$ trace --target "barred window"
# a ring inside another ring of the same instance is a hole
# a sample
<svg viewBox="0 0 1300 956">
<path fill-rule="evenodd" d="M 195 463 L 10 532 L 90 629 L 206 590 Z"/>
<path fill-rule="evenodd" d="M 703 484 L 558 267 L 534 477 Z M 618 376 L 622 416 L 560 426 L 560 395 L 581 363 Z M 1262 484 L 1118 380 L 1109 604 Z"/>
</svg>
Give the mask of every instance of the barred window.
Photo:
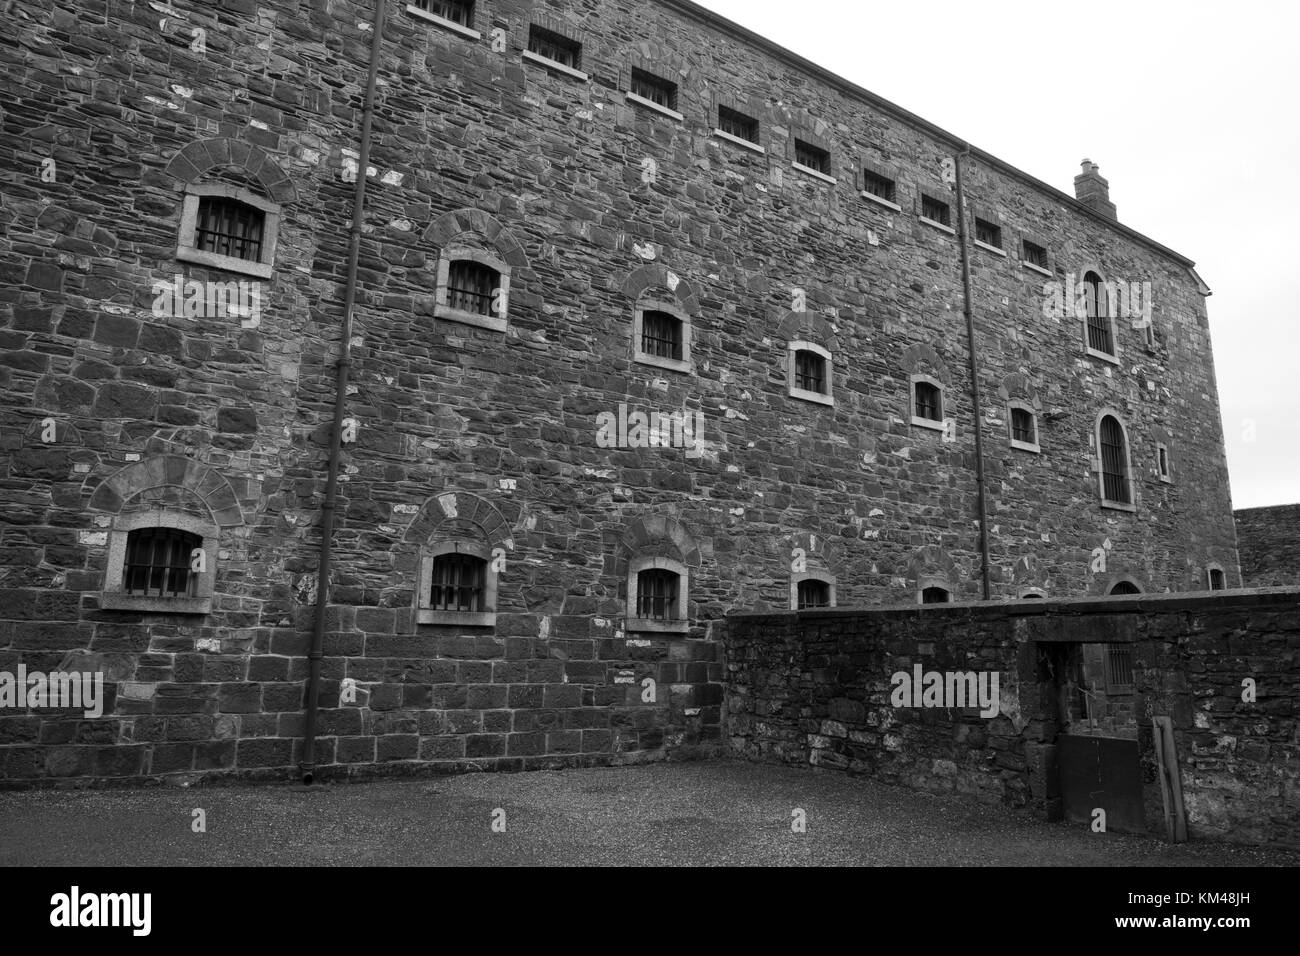
<svg viewBox="0 0 1300 956">
<path fill-rule="evenodd" d="M 1097 273 L 1089 272 L 1084 275 L 1084 291 L 1087 319 L 1087 339 L 1089 348 L 1108 355 L 1115 355 L 1115 350 L 1111 325 L 1109 305 L 1104 286 Z"/>
<path fill-rule="evenodd" d="M 673 620 L 677 618 L 680 578 L 679 574 L 663 569 L 646 569 L 637 574 L 637 617 L 648 620 Z"/>
<path fill-rule="evenodd" d="M 922 604 L 950 603 L 950 593 L 947 589 L 936 586 L 930 586 L 922 590 Z"/>
<path fill-rule="evenodd" d="M 795 143 L 795 163 L 825 175 L 830 175 L 830 156 L 829 151 L 803 141 L 796 138 Z"/>
<path fill-rule="evenodd" d="M 830 607 L 830 586 L 829 582 L 817 579 L 806 579 L 797 583 L 797 610 Z"/>
<path fill-rule="evenodd" d="M 1106 646 L 1107 651 L 1106 660 L 1106 678 L 1108 689 L 1131 689 L 1133 682 L 1132 648 L 1128 645 L 1111 644 Z"/>
<path fill-rule="evenodd" d="M 1001 227 L 977 217 L 975 221 L 976 233 L 976 240 L 984 244 L 998 248 L 1002 248 L 1002 236 Z"/>
<path fill-rule="evenodd" d="M 455 260 L 449 265 L 447 291 L 447 305 L 454 309 L 481 315 L 493 315 L 493 301 L 500 284 L 500 273 L 488 266 L 472 260 Z"/>
<path fill-rule="evenodd" d="M 166 527 L 148 527 L 130 531 L 127 540 L 124 568 L 123 590 L 127 595 L 170 598 L 195 596 L 199 573 L 192 570 L 193 551 L 202 547 L 202 538 L 192 533 Z"/>
<path fill-rule="evenodd" d="M 1224 590 L 1226 584 L 1224 571 L 1218 568 L 1211 568 L 1209 571 L 1209 585 L 1211 590 Z"/>
<path fill-rule="evenodd" d="M 474 0 L 414 0 L 415 5 L 425 11 L 469 28 L 472 24 L 474 8 Z"/>
<path fill-rule="evenodd" d="M 631 72 L 631 92 L 636 95 L 668 109 L 676 111 L 677 105 L 677 84 L 638 68 L 633 68 Z"/>
<path fill-rule="evenodd" d="M 933 197 L 922 194 L 922 217 L 945 226 L 950 226 L 950 208 L 948 204 Z"/>
<path fill-rule="evenodd" d="M 918 380 L 915 384 L 915 416 L 921 418 L 936 421 L 942 421 L 942 402 L 940 389 L 931 383 Z"/>
<path fill-rule="evenodd" d="M 825 358 L 815 352 L 807 350 L 798 350 L 795 355 L 795 387 L 806 391 L 826 394 Z"/>
<path fill-rule="evenodd" d="M 453 553 L 440 554 L 434 558 L 431 581 L 430 609 L 444 611 L 479 612 L 486 610 L 484 598 L 487 561 L 471 554 Z"/>
<path fill-rule="evenodd" d="M 1027 444 L 1036 444 L 1036 431 L 1034 417 L 1030 411 L 1022 408 L 1012 408 L 1011 416 L 1012 439 L 1016 441 Z"/>
<path fill-rule="evenodd" d="M 199 250 L 256 262 L 261 261 L 265 214 L 259 209 L 231 198 L 216 196 L 199 197 L 194 246 Z"/>
<path fill-rule="evenodd" d="M 1047 251 L 1044 247 L 1032 242 L 1028 240 L 1023 240 L 1022 245 L 1023 249 L 1022 256 L 1023 261 L 1045 270 L 1049 268 Z"/>
<path fill-rule="evenodd" d="M 1112 595 L 1131 595 L 1142 594 L 1141 589 L 1131 582 L 1127 581 L 1119 581 L 1111 589 L 1109 593 Z"/>
<path fill-rule="evenodd" d="M 1101 451 L 1104 499 L 1108 501 L 1127 504 L 1131 502 L 1127 462 L 1126 442 L 1123 427 L 1115 417 L 1107 415 L 1102 419 L 1099 430 Z"/>
<path fill-rule="evenodd" d="M 719 105 L 719 129 L 727 134 L 755 144 L 759 144 L 759 124 L 757 120 L 728 107 Z"/>
<path fill-rule="evenodd" d="M 682 357 L 682 322 L 674 316 L 663 311 L 647 310 L 642 314 L 642 332 L 641 351 L 647 355 L 681 361 Z"/>
<path fill-rule="evenodd" d="M 574 70 L 581 70 L 581 44 L 577 41 L 555 32 L 533 24 L 530 28 L 528 46 L 530 52 Z"/>
<path fill-rule="evenodd" d="M 864 170 L 864 191 L 889 202 L 896 202 L 896 186 L 895 181 L 885 176 L 870 170 Z"/>
</svg>

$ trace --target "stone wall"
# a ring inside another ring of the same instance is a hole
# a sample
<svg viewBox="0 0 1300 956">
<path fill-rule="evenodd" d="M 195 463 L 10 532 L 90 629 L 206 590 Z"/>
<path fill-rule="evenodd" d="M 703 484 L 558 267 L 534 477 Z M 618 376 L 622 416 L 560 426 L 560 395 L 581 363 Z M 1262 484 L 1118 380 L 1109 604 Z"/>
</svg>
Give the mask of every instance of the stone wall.
<svg viewBox="0 0 1300 956">
<path fill-rule="evenodd" d="M 1300 584 L 1300 504 L 1235 510 L 1234 514 L 1243 582 L 1247 587 L 1262 587 L 1296 585 Z"/>
<path fill-rule="evenodd" d="M 722 635 L 727 674 L 726 733 L 733 753 L 752 759 L 839 770 L 923 790 L 956 791 L 1059 819 L 1061 802 L 1056 759 L 1060 732 L 1047 653 L 1053 645 L 1123 643 L 1133 648 L 1136 724 L 1146 826 L 1154 833 L 1165 834 L 1151 717 L 1171 717 L 1190 837 L 1300 846 L 1300 665 L 1300 588 L 1207 596 L 1080 599 L 866 611 L 814 611 L 730 615 Z M 893 706 L 891 676 L 919 665 L 926 671 L 996 671 L 1000 676 L 1000 708 L 995 717 L 983 718 L 977 709 L 911 709 Z M 1243 700 L 1247 678 L 1255 683 L 1255 700 Z"/>
<path fill-rule="evenodd" d="M 962 598 L 979 595 L 977 496 L 959 248 L 954 234 L 918 220 L 921 190 L 956 203 L 946 172 L 956 142 L 919 120 L 683 3 L 550 2 L 535 20 L 582 38 L 585 81 L 524 58 L 532 3 L 480 0 L 471 38 L 390 5 L 383 38 L 347 408 L 357 434 L 344 448 L 321 689 L 323 774 L 650 759 L 719 742 L 720 667 L 710 629 L 729 609 L 787 608 L 792 573 L 833 576 L 840 605 L 904 605 L 935 581 Z M 108 677 L 109 706 L 101 720 L 0 712 L 0 778 L 31 781 L 287 772 L 299 748 L 356 159 L 370 38 L 370 3 L 350 0 L 150 4 L 16 0 L 6 8 L 0 249 L 0 669 L 98 668 Z M 1101 593 L 1125 575 L 1150 590 L 1198 589 L 1208 560 L 1237 571 L 1204 299 L 1187 261 L 977 151 L 964 172 L 973 212 L 1002 224 L 1006 255 L 972 247 L 995 595 Z M 185 197 L 201 186 L 250 191 L 280 209 L 278 244 L 256 317 L 227 309 L 199 317 L 159 312 L 157 282 L 230 280 L 230 272 L 177 258 Z M 201 522 L 214 571 L 205 609 L 112 608 L 114 543 L 130 522 L 169 512 Z M 493 627 L 416 623 L 421 560 L 447 536 L 476 540 L 504 555 Z M 1120 323 L 1118 365 L 1085 355 L 1081 322 L 1044 316 L 1044 286 L 1086 268 L 1155 288 L 1154 337 Z M 505 331 L 435 317 L 440 256 L 458 243 L 498 257 L 512 272 Z M 687 621 L 673 634 L 629 630 L 627 580 L 630 562 L 651 554 L 689 569 Z M 602 448 L 597 420 L 621 407 L 699 412 L 705 424 L 700 448 Z M 672 371 L 633 360 L 633 306 L 645 295 L 669 299 L 692 318 L 691 371 Z M 1131 444 L 1136 511 L 1099 507 L 1094 426 L 1104 408 L 1124 417 Z M 787 343 L 815 338 L 833 352 L 833 406 L 792 398 L 786 378 Z M 629 63 L 673 76 L 681 122 L 627 99 Z M 911 375 L 942 382 L 954 440 L 910 422 Z M 762 153 L 713 135 L 718 102 L 749 110 L 761 123 Z M 1009 447 L 1006 419 L 1011 399 L 1039 412 L 1041 454 Z M 860 163 L 895 170 L 898 211 L 861 198 Z M 833 185 L 790 164 L 795 136 L 831 149 Z M 1020 265 L 1021 236 L 1049 248 L 1048 276 Z M 1172 449 L 1173 482 L 1155 475 L 1157 441 Z"/>
</svg>

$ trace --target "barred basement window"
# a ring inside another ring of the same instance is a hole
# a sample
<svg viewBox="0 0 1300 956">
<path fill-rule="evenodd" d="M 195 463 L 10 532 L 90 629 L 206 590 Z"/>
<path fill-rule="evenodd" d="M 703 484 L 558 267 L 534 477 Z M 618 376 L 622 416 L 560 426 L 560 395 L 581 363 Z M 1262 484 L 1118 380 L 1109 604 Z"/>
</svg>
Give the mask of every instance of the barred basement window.
<svg viewBox="0 0 1300 956">
<path fill-rule="evenodd" d="M 485 589 L 487 561 L 472 554 L 460 553 L 445 553 L 435 557 L 433 563 L 429 608 L 436 611 L 473 612 L 485 612 Z"/>
<path fill-rule="evenodd" d="M 798 350 L 795 355 L 795 387 L 805 391 L 825 394 L 825 359 L 817 353 L 807 350 Z"/>
<path fill-rule="evenodd" d="M 528 46 L 528 50 L 536 55 L 573 70 L 581 70 L 581 44 L 577 41 L 533 24 L 530 28 Z"/>
<path fill-rule="evenodd" d="M 922 194 L 922 217 L 944 226 L 950 226 L 950 208 L 948 204 L 928 195 Z"/>
<path fill-rule="evenodd" d="M 1099 429 L 1099 437 L 1102 467 L 1103 497 L 1105 501 L 1124 504 L 1131 504 L 1131 497 L 1128 473 L 1126 441 L 1123 427 L 1114 416 L 1108 415 L 1102 418 Z"/>
<path fill-rule="evenodd" d="M 682 361 L 683 351 L 682 321 L 667 312 L 648 310 L 642 313 L 641 352 L 650 356 L 678 361 Z"/>
<path fill-rule="evenodd" d="M 202 547 L 202 538 L 192 533 L 166 527 L 144 527 L 128 533 L 124 566 L 123 593 L 133 596 L 171 598 L 195 597 L 198 574 L 192 570 L 193 552 Z"/>
<path fill-rule="evenodd" d="M 263 211 L 232 198 L 219 196 L 203 196 L 199 199 L 193 246 L 198 250 L 255 262 L 261 262 L 265 215 Z"/>
<path fill-rule="evenodd" d="M 1047 271 L 1049 267 L 1047 250 L 1042 246 L 1027 240 L 1022 241 L 1022 261 Z"/>
<path fill-rule="evenodd" d="M 942 399 L 940 389 L 931 383 L 918 380 L 915 384 L 915 417 L 936 421 L 942 421 Z"/>
<path fill-rule="evenodd" d="M 1129 581 L 1118 581 L 1110 590 L 1110 595 L 1134 595 L 1142 593 L 1141 589 L 1136 585 Z"/>
<path fill-rule="evenodd" d="M 1106 675 L 1107 689 L 1112 691 L 1131 692 L 1133 683 L 1132 649 L 1129 645 L 1106 644 Z"/>
<path fill-rule="evenodd" d="M 1026 409 L 1017 407 L 1011 409 L 1011 425 L 1013 441 L 1029 445 L 1037 444 L 1035 421 L 1032 412 Z"/>
<path fill-rule="evenodd" d="M 885 176 L 870 170 L 864 170 L 863 176 L 864 186 L 864 191 L 876 197 L 891 203 L 896 203 L 896 185 L 895 181 Z"/>
<path fill-rule="evenodd" d="M 1001 227 L 977 217 L 975 221 L 976 231 L 976 241 L 1000 249 L 1002 245 L 1002 234 Z"/>
<path fill-rule="evenodd" d="M 810 578 L 797 583 L 797 610 L 831 607 L 831 590 L 829 582 L 823 580 Z"/>
<path fill-rule="evenodd" d="M 725 106 L 720 105 L 718 109 L 719 130 L 729 135 L 755 144 L 759 144 L 759 124 L 757 120 Z"/>
<path fill-rule="evenodd" d="M 677 84 L 640 69 L 634 67 L 631 72 L 631 84 L 630 91 L 637 96 L 670 110 L 677 111 Z"/>
<path fill-rule="evenodd" d="M 474 7 L 474 0 L 411 0 L 415 6 L 427 12 L 466 27 L 472 27 Z"/>
<path fill-rule="evenodd" d="M 663 569 L 650 569 L 639 572 L 637 579 L 637 617 L 646 620 L 664 621 L 677 619 L 680 579 L 679 575 L 671 571 Z"/>
<path fill-rule="evenodd" d="M 450 308 L 485 316 L 495 315 L 493 304 L 496 290 L 500 287 L 500 273 L 485 264 L 469 260 L 455 260 L 450 265 L 447 284 L 447 304 Z"/>
<path fill-rule="evenodd" d="M 829 151 L 797 139 L 795 139 L 795 163 L 824 175 L 830 176 L 830 156 Z"/>
<path fill-rule="evenodd" d="M 1115 352 L 1109 305 L 1104 286 L 1099 276 L 1093 272 L 1087 272 L 1084 277 L 1084 289 L 1087 318 L 1087 343 L 1089 348 L 1098 352 L 1113 356 Z"/>
<path fill-rule="evenodd" d="M 1209 590 L 1223 590 L 1226 586 L 1226 580 L 1224 571 L 1216 567 L 1212 567 L 1208 569 Z"/>
<path fill-rule="evenodd" d="M 923 589 L 921 596 L 921 603 L 925 604 L 950 603 L 951 599 L 950 593 L 947 589 L 936 586 L 931 586 Z"/>
</svg>

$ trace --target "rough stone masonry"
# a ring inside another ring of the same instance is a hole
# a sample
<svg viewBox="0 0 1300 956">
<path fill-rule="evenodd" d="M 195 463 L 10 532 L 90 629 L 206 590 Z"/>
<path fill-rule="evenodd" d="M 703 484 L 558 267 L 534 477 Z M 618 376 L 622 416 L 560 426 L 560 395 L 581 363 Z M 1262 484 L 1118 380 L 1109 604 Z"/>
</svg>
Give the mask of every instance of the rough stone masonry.
<svg viewBox="0 0 1300 956">
<path fill-rule="evenodd" d="M 302 759 L 305 695 L 355 177 L 368 176 L 319 700 L 318 775 L 527 768 L 661 759 L 720 747 L 724 677 L 714 627 L 728 610 L 788 609 L 811 579 L 839 606 L 912 605 L 922 592 L 978 598 L 982 574 L 975 427 L 983 429 L 992 597 L 1202 589 L 1211 563 L 1240 583 L 1204 295 L 1190 261 L 1117 222 L 1101 175 L 1089 163 L 1071 197 L 974 148 L 962 158 L 965 222 L 957 219 L 956 137 L 683 0 L 386 4 L 369 169 L 357 168 L 374 6 L 352 0 L 13 0 L 1 39 L 0 214 L 0 668 L 103 673 L 104 716 L 49 710 L 0 711 L 0 780 L 19 785 L 213 775 L 285 777 Z M 1108 354 L 1089 352 L 1086 319 L 1045 313 L 1051 287 L 1091 272 L 1105 282 L 1150 284 L 1151 327 L 1113 320 Z M 622 407 L 703 418 L 699 447 L 601 447 L 598 420 Z M 258 282 L 258 309 L 154 308 L 156 285 Z M 1100 429 L 1106 415 L 1122 423 L 1127 507 L 1103 507 Z M 975 421 L 962 281 L 962 236 L 970 261 L 981 419 Z M 446 607 L 452 573 L 477 574 L 464 607 Z M 475 313 L 464 275 L 491 276 L 483 294 L 501 306 Z M 1012 445 L 1013 408 L 1033 422 L 1032 440 Z"/>
</svg>

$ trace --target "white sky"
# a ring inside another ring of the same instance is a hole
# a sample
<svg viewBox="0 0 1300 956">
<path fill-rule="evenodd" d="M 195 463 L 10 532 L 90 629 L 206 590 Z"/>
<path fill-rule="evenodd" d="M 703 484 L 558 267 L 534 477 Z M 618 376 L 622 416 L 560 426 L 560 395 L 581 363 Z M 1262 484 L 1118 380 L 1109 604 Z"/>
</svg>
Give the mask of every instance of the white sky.
<svg viewBox="0 0 1300 956">
<path fill-rule="evenodd" d="M 1198 272 L 1214 292 L 1208 303 L 1234 508 L 1300 502 L 1300 339 L 1295 330 L 1300 310 L 1284 290 L 1296 275 L 1297 231 L 1300 227 L 1300 6 L 1288 0 L 1168 2 L 1094 0 L 1085 4 L 1020 0 L 918 0 L 899 4 L 839 0 L 696 0 L 705 6 L 884 97 L 1069 194 L 1083 157 L 1098 163 L 1121 221 L 1196 262 Z"/>
</svg>

